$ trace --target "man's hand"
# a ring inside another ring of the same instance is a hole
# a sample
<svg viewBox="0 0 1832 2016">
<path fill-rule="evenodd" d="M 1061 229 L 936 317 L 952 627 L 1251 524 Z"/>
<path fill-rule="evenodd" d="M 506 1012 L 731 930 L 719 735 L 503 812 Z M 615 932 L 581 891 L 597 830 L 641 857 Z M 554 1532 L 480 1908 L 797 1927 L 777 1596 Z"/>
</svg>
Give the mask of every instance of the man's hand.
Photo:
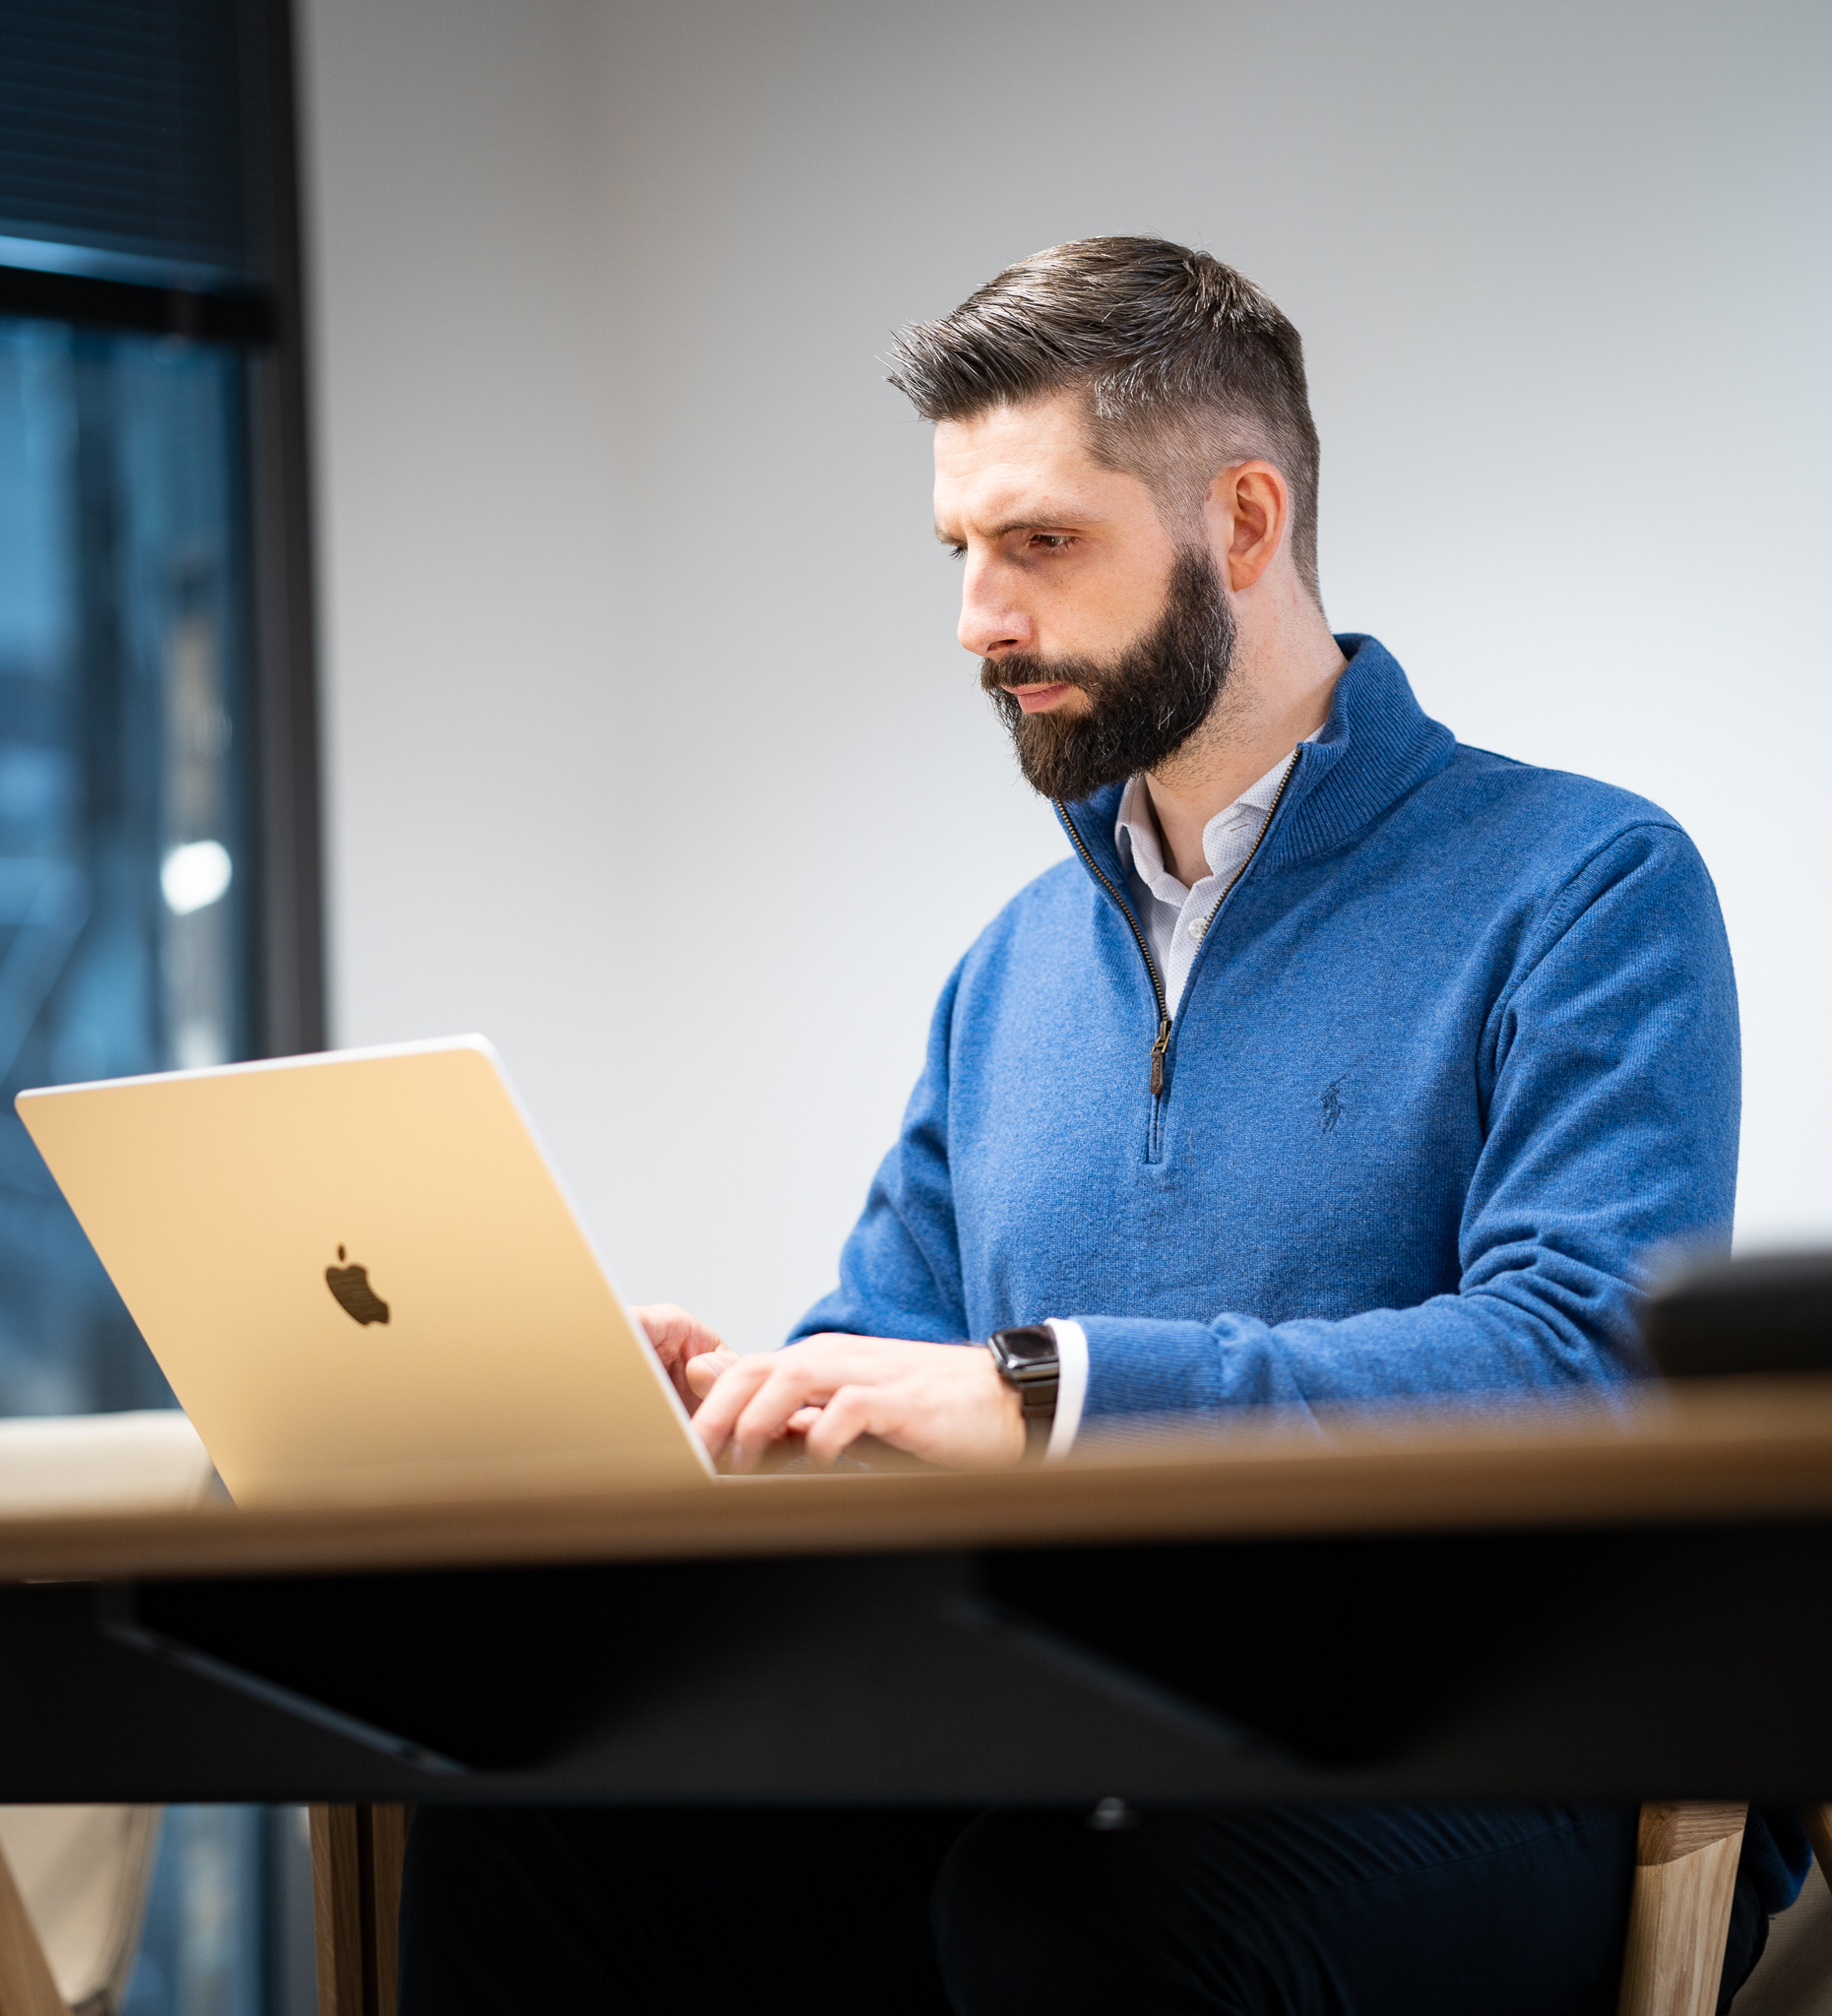
<svg viewBox="0 0 1832 2016">
<path fill-rule="evenodd" d="M 714 1458 L 725 1455 L 731 1471 L 754 1471 L 787 1434 L 803 1433 L 810 1469 L 829 1469 L 853 1440 L 867 1434 L 928 1462 L 959 1470 L 1014 1467 L 1025 1454 L 1026 1437 L 1019 1395 L 997 1372 L 989 1353 L 981 1349 L 826 1333 L 775 1352 L 732 1357 L 698 1410 L 693 1423 Z"/>
<path fill-rule="evenodd" d="M 690 1415 L 726 1366 L 737 1362 L 737 1357 L 715 1332 L 675 1304 L 633 1306 L 630 1313 L 638 1320 Z"/>
</svg>

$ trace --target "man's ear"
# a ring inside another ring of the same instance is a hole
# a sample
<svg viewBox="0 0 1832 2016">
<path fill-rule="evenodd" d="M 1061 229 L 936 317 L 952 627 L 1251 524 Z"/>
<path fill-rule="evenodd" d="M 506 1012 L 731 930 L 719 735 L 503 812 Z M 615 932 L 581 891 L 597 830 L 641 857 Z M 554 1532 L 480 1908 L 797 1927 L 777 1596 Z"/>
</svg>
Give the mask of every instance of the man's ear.
<svg viewBox="0 0 1832 2016">
<path fill-rule="evenodd" d="M 1284 541 L 1290 519 L 1290 494 L 1283 475 L 1268 462 L 1253 460 L 1229 466 L 1213 477 L 1204 501 L 1204 513 L 1213 549 L 1231 592 L 1241 593 L 1255 585 L 1270 566 Z"/>
</svg>

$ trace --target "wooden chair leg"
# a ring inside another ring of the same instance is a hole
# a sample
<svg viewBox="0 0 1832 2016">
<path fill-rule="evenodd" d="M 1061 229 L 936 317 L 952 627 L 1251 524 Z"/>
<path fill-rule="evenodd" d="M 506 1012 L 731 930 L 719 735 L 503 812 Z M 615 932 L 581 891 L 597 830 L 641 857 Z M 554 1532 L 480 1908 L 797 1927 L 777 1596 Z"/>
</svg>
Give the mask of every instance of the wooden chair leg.
<svg viewBox="0 0 1832 2016">
<path fill-rule="evenodd" d="M 319 2016 L 395 2016 L 400 1897 L 409 1809 L 399 1805 L 312 1805 L 310 1820 Z"/>
<path fill-rule="evenodd" d="M 71 2016 L 59 1990 L 34 1925 L 4 1855 L 0 1855 L 0 2016 Z"/>
<path fill-rule="evenodd" d="M 1641 1807 L 1634 1883 L 1618 2011 L 1620 2016 L 1714 2016 L 1723 1969 L 1736 1877 L 1747 1808 L 1741 1803 L 1649 1802 Z"/>
</svg>

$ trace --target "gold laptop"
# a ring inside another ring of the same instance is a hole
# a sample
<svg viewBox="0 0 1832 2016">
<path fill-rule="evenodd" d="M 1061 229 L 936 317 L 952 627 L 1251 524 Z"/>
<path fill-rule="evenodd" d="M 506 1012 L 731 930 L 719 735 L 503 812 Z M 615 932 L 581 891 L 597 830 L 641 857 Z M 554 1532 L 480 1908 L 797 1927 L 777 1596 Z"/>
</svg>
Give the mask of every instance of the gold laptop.
<svg viewBox="0 0 1832 2016">
<path fill-rule="evenodd" d="M 23 1092 L 16 1107 L 235 1499 L 244 1504 L 307 1498 L 463 1497 L 633 1481 L 696 1483 L 715 1474 L 657 1357 L 615 1290 L 488 1042 L 473 1037 Z"/>
</svg>

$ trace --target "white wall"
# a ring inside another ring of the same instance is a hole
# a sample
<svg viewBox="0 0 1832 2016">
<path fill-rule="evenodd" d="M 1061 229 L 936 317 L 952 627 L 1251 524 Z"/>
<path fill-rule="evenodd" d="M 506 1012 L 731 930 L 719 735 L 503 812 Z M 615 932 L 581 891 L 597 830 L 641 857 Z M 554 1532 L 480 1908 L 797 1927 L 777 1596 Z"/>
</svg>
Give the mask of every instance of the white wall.
<svg viewBox="0 0 1832 2016">
<path fill-rule="evenodd" d="M 1680 816 L 1718 876 L 1741 980 L 1747 1058 L 1742 1235 L 1832 1234 L 1832 1065 L 1825 1054 L 1828 653 L 1816 611 L 1829 520 L 1825 78 L 1832 17 L 1819 1 L 1392 5 L 809 0 L 307 0 L 305 16 L 326 598 L 336 1036 L 348 1044 L 481 1027 L 498 1041 L 631 1292 L 684 1300 L 748 1344 L 769 1343 L 823 1287 L 915 1074 L 933 992 L 983 919 L 1062 846 L 1019 782 L 952 633 L 956 574 L 928 537 L 927 443 L 875 363 L 896 323 L 944 311 L 1012 257 L 1087 232 L 1149 229 L 1207 245 L 1263 283 L 1305 332 L 1324 450 L 1323 585 L 1337 627 L 1374 629 L 1410 668 L 1423 703 L 1469 740 L 1628 785 Z"/>
</svg>

